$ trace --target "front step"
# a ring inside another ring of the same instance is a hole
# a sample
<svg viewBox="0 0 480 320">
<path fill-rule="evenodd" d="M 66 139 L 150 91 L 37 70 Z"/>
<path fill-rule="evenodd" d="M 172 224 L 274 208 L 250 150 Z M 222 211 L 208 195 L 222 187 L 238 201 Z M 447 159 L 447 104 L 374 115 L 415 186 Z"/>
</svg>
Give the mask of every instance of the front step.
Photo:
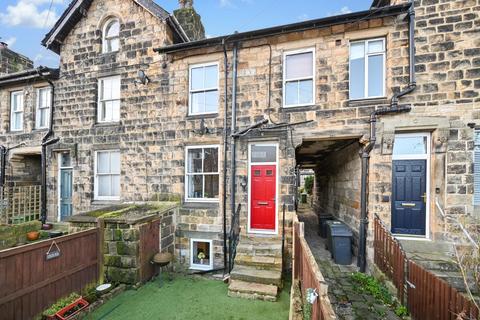
<svg viewBox="0 0 480 320">
<path fill-rule="evenodd" d="M 232 280 L 239 280 L 247 282 L 257 283 L 269 285 L 275 285 L 281 288 L 282 280 L 282 275 L 281 271 L 277 270 L 264 270 L 249 266 L 235 265 L 230 275 Z"/>
<path fill-rule="evenodd" d="M 248 299 L 260 300 L 269 301 L 275 302 L 277 298 L 278 287 L 274 285 L 268 285 L 257 283 L 252 283 L 239 280 L 235 280 L 231 279 L 228 291 L 228 296 L 233 297 L 238 297 Z"/>
<path fill-rule="evenodd" d="M 247 266 L 251 266 L 263 270 L 275 270 L 282 271 L 282 261 L 281 257 L 263 256 L 254 256 L 242 253 L 236 255 L 235 264 L 240 265 Z"/>
</svg>

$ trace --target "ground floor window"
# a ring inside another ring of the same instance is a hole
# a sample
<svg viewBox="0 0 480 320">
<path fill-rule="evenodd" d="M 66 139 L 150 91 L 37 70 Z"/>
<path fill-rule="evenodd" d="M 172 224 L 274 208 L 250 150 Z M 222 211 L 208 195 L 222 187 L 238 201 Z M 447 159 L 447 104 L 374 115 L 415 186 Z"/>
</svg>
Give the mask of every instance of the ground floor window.
<svg viewBox="0 0 480 320">
<path fill-rule="evenodd" d="M 190 264 L 192 269 L 209 270 L 213 268 L 212 242 L 211 240 L 191 239 L 191 245 Z"/>
<path fill-rule="evenodd" d="M 120 152 L 117 150 L 109 150 L 107 151 L 97 151 L 95 161 L 95 199 L 102 200 L 118 200 L 120 197 Z"/>
<path fill-rule="evenodd" d="M 218 201 L 219 191 L 219 157 L 218 146 L 194 146 L 186 148 L 186 193 L 186 201 Z"/>
</svg>

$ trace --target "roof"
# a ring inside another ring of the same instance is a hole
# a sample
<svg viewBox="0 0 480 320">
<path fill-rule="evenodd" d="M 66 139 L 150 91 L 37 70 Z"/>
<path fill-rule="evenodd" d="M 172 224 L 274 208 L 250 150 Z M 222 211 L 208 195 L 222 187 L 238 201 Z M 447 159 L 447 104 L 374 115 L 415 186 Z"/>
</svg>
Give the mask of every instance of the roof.
<svg viewBox="0 0 480 320">
<path fill-rule="evenodd" d="M 17 84 L 31 80 L 40 80 L 44 78 L 53 80 L 58 79 L 59 75 L 59 69 L 50 68 L 46 67 L 41 67 L 37 68 L 33 68 L 21 71 L 0 76 L 0 87 L 10 85 Z"/>
<path fill-rule="evenodd" d="M 251 40 L 269 36 L 320 28 L 347 23 L 353 23 L 360 20 L 379 18 L 390 16 L 395 16 L 407 12 L 410 4 L 403 4 L 378 8 L 372 8 L 368 10 L 317 19 L 267 28 L 221 36 L 212 38 L 208 38 L 200 40 L 170 45 L 153 49 L 159 53 L 173 53 L 193 49 L 221 45 L 227 40 L 231 42 Z"/>
<path fill-rule="evenodd" d="M 80 20 L 84 16 L 85 16 L 93 0 L 72 0 L 68 7 L 57 21 L 53 27 L 45 36 L 41 43 L 44 46 L 56 53 L 59 54 L 62 42 L 67 36 L 70 31 Z M 167 21 L 173 28 L 176 33 L 179 33 L 178 29 L 182 28 L 176 25 L 174 20 L 173 23 L 170 18 L 170 14 L 152 0 L 132 0 L 156 17 L 164 21 Z M 179 35 L 180 39 L 185 39 L 180 35 Z"/>
</svg>

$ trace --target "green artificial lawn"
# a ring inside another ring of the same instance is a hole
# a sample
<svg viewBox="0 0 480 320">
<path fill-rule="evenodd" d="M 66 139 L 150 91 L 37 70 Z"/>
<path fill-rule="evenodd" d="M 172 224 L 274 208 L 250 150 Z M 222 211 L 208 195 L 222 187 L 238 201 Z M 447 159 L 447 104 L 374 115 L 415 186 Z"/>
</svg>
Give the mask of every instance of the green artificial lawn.
<svg viewBox="0 0 480 320">
<path fill-rule="evenodd" d="M 227 297 L 227 285 L 220 281 L 195 277 L 182 277 L 178 276 L 171 282 L 165 281 L 163 276 L 161 288 L 158 279 L 148 283 L 137 290 L 128 290 L 111 300 L 89 315 L 85 319 L 112 319 L 119 320 L 124 319 L 133 320 L 137 319 L 184 320 L 194 319 L 199 320 L 248 320 L 252 319 L 259 320 L 273 319 L 277 320 L 288 319 L 289 311 L 289 287 L 288 283 L 281 293 L 277 302 L 268 302 L 256 300 L 250 300 Z"/>
</svg>

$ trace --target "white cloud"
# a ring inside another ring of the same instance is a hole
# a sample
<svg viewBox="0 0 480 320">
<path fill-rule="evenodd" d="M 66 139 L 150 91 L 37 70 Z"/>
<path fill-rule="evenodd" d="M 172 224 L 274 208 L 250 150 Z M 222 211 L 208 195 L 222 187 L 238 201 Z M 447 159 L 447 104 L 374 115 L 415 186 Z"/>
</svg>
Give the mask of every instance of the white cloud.
<svg viewBox="0 0 480 320">
<path fill-rule="evenodd" d="M 0 23 L 10 26 L 22 26 L 38 28 L 48 28 L 53 26 L 58 17 L 53 6 L 49 12 L 50 0 L 18 0 L 17 4 L 7 6 L 6 11 L 4 12 L 0 12 Z M 54 5 L 63 3 L 63 0 L 53 0 Z"/>
<path fill-rule="evenodd" d="M 2 41 L 6 43 L 7 43 L 8 46 L 11 47 L 14 45 L 17 39 L 16 37 L 10 37 L 4 40 Z"/>
<path fill-rule="evenodd" d="M 304 21 L 309 19 L 309 15 L 305 13 L 301 15 L 296 18 L 300 21 Z"/>
<path fill-rule="evenodd" d="M 338 11 L 331 13 L 333 12 L 329 12 L 328 11 L 327 16 L 332 16 L 346 14 L 351 13 L 352 11 L 348 6 L 344 6 L 339 10 Z"/>
<path fill-rule="evenodd" d="M 231 0 L 220 0 L 220 6 L 223 7 L 228 7 L 233 6 L 233 4 Z"/>
</svg>

